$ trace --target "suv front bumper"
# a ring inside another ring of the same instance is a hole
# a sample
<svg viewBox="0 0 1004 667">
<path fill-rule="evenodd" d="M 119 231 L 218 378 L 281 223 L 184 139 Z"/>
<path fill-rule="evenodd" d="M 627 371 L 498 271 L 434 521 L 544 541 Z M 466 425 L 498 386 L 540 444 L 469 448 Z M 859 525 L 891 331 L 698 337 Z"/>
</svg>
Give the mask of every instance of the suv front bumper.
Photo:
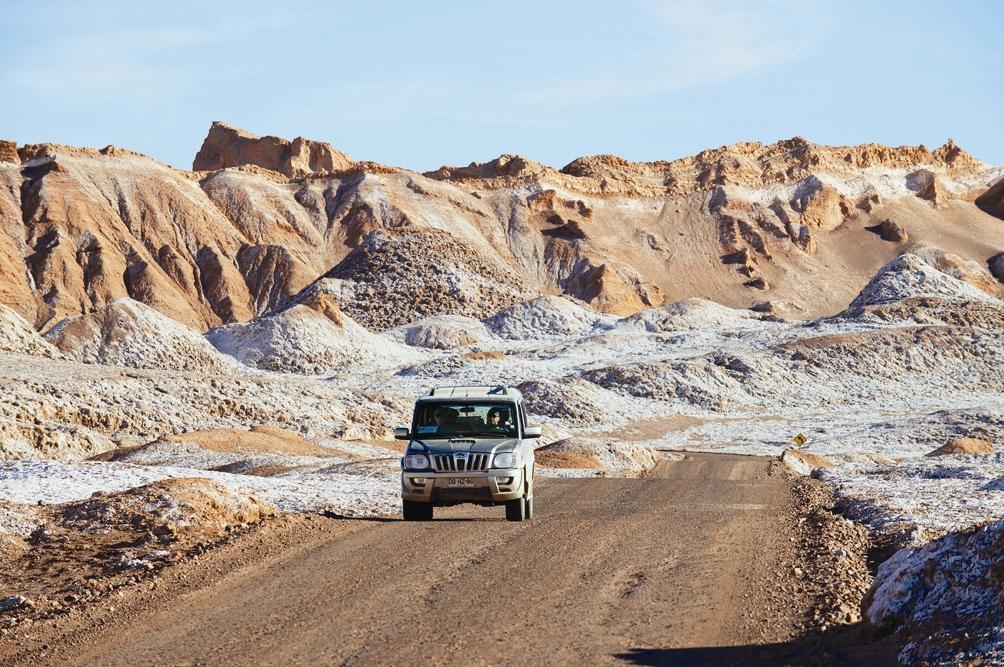
<svg viewBox="0 0 1004 667">
<path fill-rule="evenodd" d="M 522 469 L 492 469 L 484 472 L 471 472 L 445 473 L 429 471 L 406 471 L 401 474 L 403 500 L 445 505 L 467 502 L 482 503 L 501 503 L 523 497 L 524 482 Z M 448 486 L 448 479 L 459 478 L 473 481 L 473 486 Z"/>
</svg>

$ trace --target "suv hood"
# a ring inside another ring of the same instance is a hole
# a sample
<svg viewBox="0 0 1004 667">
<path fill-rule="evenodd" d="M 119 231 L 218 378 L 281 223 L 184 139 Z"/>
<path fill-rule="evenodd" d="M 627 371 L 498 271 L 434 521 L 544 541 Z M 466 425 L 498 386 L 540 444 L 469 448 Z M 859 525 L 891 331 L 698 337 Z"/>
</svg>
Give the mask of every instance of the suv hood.
<svg viewBox="0 0 1004 667">
<path fill-rule="evenodd" d="M 448 440 L 444 439 L 432 439 L 426 440 L 416 439 L 412 442 L 419 442 L 426 446 L 431 453 L 437 454 L 463 451 L 479 453 L 484 453 L 512 451 L 520 442 L 514 438 L 501 439 L 497 438 L 467 438 L 459 437 Z"/>
</svg>

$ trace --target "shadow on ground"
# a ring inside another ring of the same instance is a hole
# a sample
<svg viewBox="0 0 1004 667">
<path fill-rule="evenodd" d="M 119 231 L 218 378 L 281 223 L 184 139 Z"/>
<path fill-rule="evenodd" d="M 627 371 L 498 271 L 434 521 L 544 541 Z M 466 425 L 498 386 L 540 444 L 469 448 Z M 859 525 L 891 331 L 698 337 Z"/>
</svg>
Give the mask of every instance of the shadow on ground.
<svg viewBox="0 0 1004 667">
<path fill-rule="evenodd" d="M 868 665 L 868 667 L 883 667 L 897 665 L 898 643 L 888 636 L 876 636 L 861 623 L 799 637 L 789 642 L 740 646 L 673 648 L 635 648 L 613 656 L 631 665 L 686 667 L 769 666 L 787 665 L 816 666 Z"/>
<path fill-rule="evenodd" d="M 328 510 L 320 512 L 323 517 L 340 520 L 379 523 L 385 522 L 398 523 L 405 521 L 398 516 L 358 516 L 344 515 Z M 436 517 L 429 521 L 420 523 L 451 522 L 481 523 L 492 522 L 506 522 L 506 519 L 497 517 Z"/>
</svg>

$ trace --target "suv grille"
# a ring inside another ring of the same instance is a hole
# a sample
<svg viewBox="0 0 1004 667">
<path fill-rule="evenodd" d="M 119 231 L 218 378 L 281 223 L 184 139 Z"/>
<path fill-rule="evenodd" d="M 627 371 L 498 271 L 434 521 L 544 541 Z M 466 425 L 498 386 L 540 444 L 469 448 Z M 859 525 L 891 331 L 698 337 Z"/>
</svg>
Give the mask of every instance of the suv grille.
<svg viewBox="0 0 1004 667">
<path fill-rule="evenodd" d="M 456 472 L 483 471 L 487 469 L 488 465 L 489 454 L 485 453 L 478 453 L 457 452 L 450 454 L 436 454 L 432 455 L 433 463 L 437 472 Z"/>
</svg>

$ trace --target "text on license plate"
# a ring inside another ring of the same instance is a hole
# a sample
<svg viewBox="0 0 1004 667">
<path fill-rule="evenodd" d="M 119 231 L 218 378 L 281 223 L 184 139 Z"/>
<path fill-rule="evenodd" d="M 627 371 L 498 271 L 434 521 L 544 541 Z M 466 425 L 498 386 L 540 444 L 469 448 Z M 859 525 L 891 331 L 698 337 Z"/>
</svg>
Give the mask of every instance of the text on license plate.
<svg viewBox="0 0 1004 667">
<path fill-rule="evenodd" d="M 461 478 L 447 478 L 447 487 L 453 487 L 472 488 L 476 486 L 476 478 Z"/>
</svg>

